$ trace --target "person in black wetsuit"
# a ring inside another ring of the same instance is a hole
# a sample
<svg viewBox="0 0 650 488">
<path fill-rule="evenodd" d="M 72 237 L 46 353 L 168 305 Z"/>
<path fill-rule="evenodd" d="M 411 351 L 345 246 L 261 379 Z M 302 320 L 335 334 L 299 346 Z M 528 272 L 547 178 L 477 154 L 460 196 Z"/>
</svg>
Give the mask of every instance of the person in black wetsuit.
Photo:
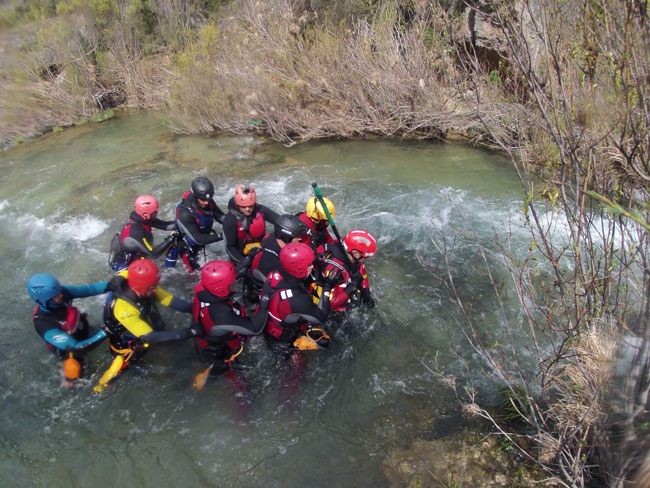
<svg viewBox="0 0 650 488">
<path fill-rule="evenodd" d="M 303 237 L 301 241 L 311 245 L 312 249 L 316 250 L 320 246 L 324 244 L 331 243 L 336 241 L 329 231 L 329 220 L 326 212 L 318 198 L 314 196 L 307 201 L 306 207 L 305 211 L 297 214 L 301 221 L 305 223 L 309 230 L 308 235 Z M 333 203 L 327 198 L 323 197 L 323 201 L 331 217 L 334 218 L 336 214 L 336 209 Z"/>
<path fill-rule="evenodd" d="M 365 265 L 366 259 L 374 256 L 377 248 L 376 238 L 369 232 L 362 229 L 354 229 L 347 234 L 341 243 L 335 242 L 322 245 L 317 250 L 320 259 L 316 270 L 313 274 L 315 280 L 310 286 L 314 301 L 318 302 L 322 292 L 322 285 L 330 273 L 337 270 L 342 274 L 342 282 L 331 290 L 330 306 L 332 311 L 342 312 L 362 304 L 367 308 L 374 308 L 375 304 L 370 291 L 370 287 Z"/>
<path fill-rule="evenodd" d="M 212 229 L 215 221 L 223 224 L 225 215 L 213 200 L 214 190 L 213 184 L 208 178 L 199 177 L 192 180 L 191 191 L 186 192 L 177 208 L 176 226 L 182 237 L 178 244 L 180 254 L 187 268 L 192 272 L 200 269 L 199 252 L 204 249 L 206 245 L 223 240 L 223 234 Z"/>
<path fill-rule="evenodd" d="M 101 328 L 94 333 L 90 327 L 85 315 L 72 305 L 73 299 L 93 296 L 106 293 L 108 289 L 108 282 L 102 282 L 77 286 L 62 286 L 54 276 L 42 273 L 33 275 L 28 281 L 27 288 L 30 297 L 37 305 L 33 315 L 34 326 L 36 331 L 45 342 L 48 347 L 60 360 L 64 361 L 63 368 L 67 386 L 70 386 L 81 374 L 85 354 L 98 345 L 106 338 L 106 333 Z"/>
<path fill-rule="evenodd" d="M 306 288 L 304 280 L 309 276 L 314 267 L 315 254 L 309 245 L 302 243 L 290 243 L 282 248 L 279 255 L 280 268 L 269 274 L 263 288 L 263 296 L 269 300 L 268 311 L 268 318 L 265 331 L 272 349 L 291 353 L 292 347 L 301 348 L 301 341 L 297 341 L 301 335 L 317 343 L 314 348 L 324 347 L 329 343 L 329 339 L 322 329 L 318 329 L 318 334 L 312 334 L 311 329 L 324 323 L 328 315 L 330 306 L 330 290 L 341 281 L 341 274 L 334 271 L 324 278 L 321 299 L 316 305 Z M 323 337 L 324 341 L 314 340 L 315 337 Z"/>
<path fill-rule="evenodd" d="M 148 195 L 141 195 L 135 199 L 135 209 L 130 215 L 129 219 L 115 235 L 111 242 L 111 251 L 109 259 L 109 264 L 114 271 L 118 272 L 126 268 L 135 260 L 144 257 L 154 259 L 165 253 L 173 243 L 178 234 L 173 232 L 159 246 L 154 246 L 152 228 L 156 228 L 161 230 L 174 231 L 174 221 L 166 221 L 158 219 L 159 202 L 155 197 Z"/>
<path fill-rule="evenodd" d="M 191 314 L 191 303 L 173 295 L 158 286 L 160 279 L 159 269 L 153 261 L 146 259 L 141 259 L 131 263 L 127 269 L 120 272 L 110 280 L 111 291 L 104 306 L 104 325 L 109 341 L 110 352 L 114 358 L 113 362 L 94 388 L 95 392 L 100 392 L 134 359 L 139 359 L 148 351 L 150 344 L 180 341 L 195 336 L 195 330 L 191 327 L 173 330 L 163 330 L 164 326 L 156 305 L 160 304 L 179 312 Z"/>
<path fill-rule="evenodd" d="M 257 203 L 255 189 L 251 186 L 237 185 L 235 194 L 228 203 L 228 212 L 223 221 L 223 230 L 226 242 L 226 250 L 230 258 L 238 266 L 250 252 L 252 248 L 259 246 L 266 232 L 266 222 L 275 224 L 278 214 L 264 205 Z"/>
<path fill-rule="evenodd" d="M 263 332 L 266 319 L 266 307 L 258 307 L 253 317 L 248 317 L 243 306 L 233 301 L 233 294 L 235 289 L 236 271 L 232 262 L 216 260 L 206 263 L 201 270 L 201 280 L 194 289 L 193 312 L 193 326 L 197 328 L 197 335 L 196 340 L 199 357 L 205 364 L 212 364 L 208 373 L 212 376 L 225 372 L 235 358 L 241 354 L 245 340 L 248 336 L 257 335 Z"/>
<path fill-rule="evenodd" d="M 298 216 L 289 214 L 285 214 L 278 217 L 274 226 L 274 231 L 265 236 L 261 243 L 259 250 L 255 255 L 252 260 L 249 274 L 257 290 L 261 289 L 269 273 L 276 270 L 280 267 L 279 254 L 283 247 L 292 242 L 300 242 L 309 231 L 308 227 L 302 222 Z"/>
<path fill-rule="evenodd" d="M 324 284 L 321 300 L 318 304 L 314 303 L 305 286 L 305 280 L 313 269 L 315 254 L 309 245 L 304 243 L 289 243 L 280 250 L 280 268 L 270 273 L 264 285 L 261 301 L 268 300 L 268 315 L 265 334 L 270 349 L 280 356 L 288 360 L 289 370 L 288 375 L 284 378 L 280 396 L 281 403 L 285 402 L 297 392 L 304 373 L 305 357 L 302 351 L 310 349 L 319 349 L 329 346 L 330 338 L 320 326 L 325 322 L 329 313 L 330 290 L 340 282 L 341 275 L 336 272 L 331 273 Z"/>
</svg>

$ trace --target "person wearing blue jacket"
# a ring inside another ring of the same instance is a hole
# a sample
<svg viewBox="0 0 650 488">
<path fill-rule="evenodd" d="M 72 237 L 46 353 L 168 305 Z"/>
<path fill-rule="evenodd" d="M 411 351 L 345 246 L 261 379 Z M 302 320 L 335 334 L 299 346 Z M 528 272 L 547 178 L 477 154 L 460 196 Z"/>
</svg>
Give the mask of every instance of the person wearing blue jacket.
<svg viewBox="0 0 650 488">
<path fill-rule="evenodd" d="M 30 297 L 37 305 L 33 315 L 34 326 L 36 331 L 45 342 L 48 347 L 60 360 L 64 361 L 63 368 L 67 384 L 71 385 L 81 374 L 81 366 L 84 354 L 101 343 L 107 337 L 105 332 L 102 328 L 92 334 L 85 314 L 72 305 L 73 299 L 99 295 L 107 292 L 108 282 L 100 282 L 86 285 L 74 286 L 62 286 L 54 276 L 42 273 L 33 275 L 28 281 L 27 288 Z"/>
</svg>

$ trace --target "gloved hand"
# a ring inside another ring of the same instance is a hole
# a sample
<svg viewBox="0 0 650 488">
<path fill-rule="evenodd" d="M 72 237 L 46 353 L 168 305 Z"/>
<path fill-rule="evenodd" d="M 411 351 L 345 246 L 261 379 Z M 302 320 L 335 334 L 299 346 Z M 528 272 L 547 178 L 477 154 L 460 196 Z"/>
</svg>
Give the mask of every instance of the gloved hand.
<svg viewBox="0 0 650 488">
<path fill-rule="evenodd" d="M 178 230 L 174 230 L 170 233 L 170 237 L 177 241 L 178 240 L 182 237 L 180 232 Z"/>
<path fill-rule="evenodd" d="M 340 270 L 338 268 L 334 268 L 334 269 L 330 271 L 328 275 L 322 277 L 323 286 L 326 287 L 333 288 L 339 284 L 343 282 L 343 277 Z"/>
<path fill-rule="evenodd" d="M 318 268 L 320 264 L 322 264 L 327 255 L 327 253 L 325 252 L 319 252 L 318 254 L 317 252 L 315 259 L 313 263 L 315 268 Z"/>
<path fill-rule="evenodd" d="M 349 282 L 346 286 L 346 291 L 349 291 L 348 295 L 349 294 L 356 291 L 360 289 L 363 282 L 363 277 L 359 271 L 357 271 L 352 274 L 350 284 Z"/>
<path fill-rule="evenodd" d="M 375 302 L 371 295 L 370 290 L 369 288 L 365 288 L 361 290 L 361 301 L 365 306 L 365 307 L 369 309 L 373 309 L 375 306 Z"/>
<path fill-rule="evenodd" d="M 218 242 L 222 240 L 223 240 L 224 237 L 222 232 L 216 232 L 215 235 L 218 238 L 213 242 Z"/>
<path fill-rule="evenodd" d="M 249 254 L 238 264 L 236 266 L 236 277 L 239 278 L 243 277 L 246 273 L 250 267 L 253 259 L 253 255 Z"/>
<path fill-rule="evenodd" d="M 190 332 L 194 337 L 198 336 L 200 337 L 205 336 L 205 331 L 203 327 L 202 327 L 200 323 L 192 321 L 189 327 Z"/>
</svg>

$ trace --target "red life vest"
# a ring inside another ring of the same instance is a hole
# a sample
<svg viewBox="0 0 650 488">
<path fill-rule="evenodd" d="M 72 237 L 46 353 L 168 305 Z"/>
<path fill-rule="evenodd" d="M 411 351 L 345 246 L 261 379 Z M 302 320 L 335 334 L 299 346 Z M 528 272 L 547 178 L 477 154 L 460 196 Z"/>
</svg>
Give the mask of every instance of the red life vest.
<svg viewBox="0 0 650 488">
<path fill-rule="evenodd" d="M 197 297 L 198 294 L 203 291 L 207 291 L 203 284 L 199 282 L 194 289 L 194 293 L 195 291 L 192 307 L 193 322 L 200 324 L 203 328 L 206 335 L 210 335 L 210 330 L 215 324 L 210 315 L 209 309 L 212 302 L 202 302 Z M 235 350 L 240 344 L 239 334 L 233 334 L 233 337 L 225 343 L 233 350 Z M 198 345 L 201 349 L 205 349 L 209 346 L 209 341 L 202 337 L 197 337 L 196 340 Z M 229 300 L 226 303 L 231 306 L 234 306 L 233 302 Z M 243 312 L 245 317 L 245 312 Z"/>
<path fill-rule="evenodd" d="M 263 215 L 258 211 L 257 211 L 247 230 L 245 229 L 240 220 L 238 220 L 238 225 L 237 234 L 239 246 L 242 250 L 246 244 L 253 242 L 260 242 L 264 236 L 266 231 L 266 224 Z"/>
<path fill-rule="evenodd" d="M 267 324 L 265 329 L 268 334 L 277 339 L 280 339 L 287 325 L 284 320 L 292 311 L 289 299 L 293 297 L 294 290 L 282 287 L 284 279 L 280 273 L 276 271 L 270 274 L 267 284 L 274 290 L 269 303 Z M 302 331 L 306 330 L 307 320 L 299 324 L 291 324 L 291 326 L 297 327 Z"/>
<path fill-rule="evenodd" d="M 62 321 L 56 321 L 59 323 L 59 327 L 70 335 L 74 334 L 78 327 L 81 314 L 77 308 L 71 305 L 66 305 L 66 318 Z M 40 309 L 38 306 L 34 309 L 33 318 L 36 318 Z M 46 343 L 50 350 L 54 351 L 55 349 L 50 343 Z"/>
</svg>

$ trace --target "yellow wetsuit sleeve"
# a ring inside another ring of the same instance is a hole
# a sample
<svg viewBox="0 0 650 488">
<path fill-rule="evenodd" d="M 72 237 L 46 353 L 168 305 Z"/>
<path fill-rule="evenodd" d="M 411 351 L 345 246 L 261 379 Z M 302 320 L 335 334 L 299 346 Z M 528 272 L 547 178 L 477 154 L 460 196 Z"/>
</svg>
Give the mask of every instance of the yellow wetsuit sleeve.
<svg viewBox="0 0 650 488">
<path fill-rule="evenodd" d="M 156 290 L 156 294 L 155 296 L 157 301 L 162 305 L 166 307 L 169 307 L 172 300 L 174 298 L 173 295 L 163 289 L 159 287 Z"/>
<path fill-rule="evenodd" d="M 126 301 L 118 298 L 115 303 L 114 308 L 114 314 L 116 319 L 132 334 L 137 337 L 147 334 L 153 331 L 153 329 L 141 316 L 139 309 Z"/>
</svg>

